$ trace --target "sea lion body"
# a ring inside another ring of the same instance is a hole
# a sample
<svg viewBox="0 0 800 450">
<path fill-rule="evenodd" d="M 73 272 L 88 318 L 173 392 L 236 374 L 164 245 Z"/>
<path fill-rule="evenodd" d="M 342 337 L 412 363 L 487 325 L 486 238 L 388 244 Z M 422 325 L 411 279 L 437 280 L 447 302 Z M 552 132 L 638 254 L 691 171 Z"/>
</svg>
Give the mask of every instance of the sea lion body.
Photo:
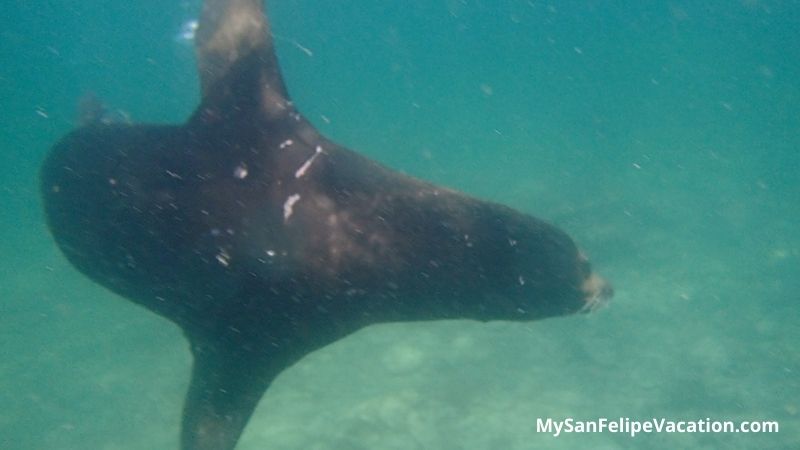
<svg viewBox="0 0 800 450">
<path fill-rule="evenodd" d="M 302 356 L 367 325 L 381 322 L 443 319 L 530 320 L 588 310 L 611 295 L 610 286 L 595 275 L 571 239 L 556 227 L 498 204 L 480 200 L 390 170 L 321 136 L 289 101 L 277 65 L 260 3 L 252 0 L 207 1 L 198 36 L 203 99 L 195 114 L 183 126 L 92 123 L 67 135 L 51 151 L 41 170 L 41 185 L 48 224 L 58 244 L 71 263 L 97 283 L 179 324 L 190 341 L 195 362 L 184 413 L 182 448 L 196 450 L 231 449 L 271 379 Z"/>
</svg>

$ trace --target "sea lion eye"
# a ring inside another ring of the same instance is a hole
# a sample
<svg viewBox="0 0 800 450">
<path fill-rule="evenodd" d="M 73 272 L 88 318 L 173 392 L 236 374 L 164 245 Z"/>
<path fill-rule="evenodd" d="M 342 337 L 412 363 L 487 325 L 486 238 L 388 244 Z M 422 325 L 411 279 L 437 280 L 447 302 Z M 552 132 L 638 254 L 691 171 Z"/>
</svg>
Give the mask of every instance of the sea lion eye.
<svg viewBox="0 0 800 450">
<path fill-rule="evenodd" d="M 581 273 L 584 277 L 588 277 L 592 274 L 591 264 L 588 259 L 582 253 L 579 258 L 579 266 Z"/>
</svg>

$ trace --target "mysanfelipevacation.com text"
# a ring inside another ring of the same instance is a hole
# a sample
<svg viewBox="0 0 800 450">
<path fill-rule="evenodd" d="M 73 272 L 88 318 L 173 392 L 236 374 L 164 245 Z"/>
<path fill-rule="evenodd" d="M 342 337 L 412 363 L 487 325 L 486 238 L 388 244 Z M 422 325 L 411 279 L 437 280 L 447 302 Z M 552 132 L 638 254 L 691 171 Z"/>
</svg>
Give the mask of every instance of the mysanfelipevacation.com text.
<svg viewBox="0 0 800 450">
<path fill-rule="evenodd" d="M 714 420 L 708 418 L 696 420 L 671 420 L 663 418 L 653 418 L 642 420 L 621 417 L 613 419 L 599 418 L 591 420 L 582 420 L 571 418 L 560 420 L 537 418 L 536 423 L 537 432 L 552 434 L 555 438 L 564 433 L 625 433 L 633 437 L 641 433 L 779 433 L 779 423 L 775 421 L 746 421 Z"/>
</svg>

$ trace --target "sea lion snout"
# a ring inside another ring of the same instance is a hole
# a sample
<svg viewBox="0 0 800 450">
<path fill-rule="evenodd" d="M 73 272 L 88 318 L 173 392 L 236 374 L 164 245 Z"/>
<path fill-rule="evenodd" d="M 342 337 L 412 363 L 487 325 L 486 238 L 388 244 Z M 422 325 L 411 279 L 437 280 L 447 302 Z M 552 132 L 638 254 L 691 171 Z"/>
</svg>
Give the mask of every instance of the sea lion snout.
<svg viewBox="0 0 800 450">
<path fill-rule="evenodd" d="M 613 286 L 604 279 L 595 273 L 591 273 L 584 281 L 581 287 L 584 297 L 585 304 L 580 312 L 589 312 L 597 310 L 609 302 L 613 296 L 614 292 Z"/>
</svg>

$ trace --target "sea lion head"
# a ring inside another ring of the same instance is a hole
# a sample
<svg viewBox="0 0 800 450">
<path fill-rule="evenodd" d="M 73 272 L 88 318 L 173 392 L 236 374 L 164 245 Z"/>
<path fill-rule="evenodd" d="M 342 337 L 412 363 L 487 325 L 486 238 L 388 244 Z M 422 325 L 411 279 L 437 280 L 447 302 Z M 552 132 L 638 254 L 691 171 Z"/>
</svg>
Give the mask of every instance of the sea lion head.
<svg viewBox="0 0 800 450">
<path fill-rule="evenodd" d="M 528 321 L 594 311 L 607 303 L 614 294 L 612 286 L 594 270 L 589 260 L 567 233 L 553 225 L 533 217 L 501 208 L 489 206 L 475 236 L 484 237 L 480 242 L 476 237 L 474 248 L 481 256 L 473 272 L 481 274 L 481 278 L 492 281 L 486 284 L 484 298 L 466 300 L 473 308 L 468 317 L 483 321 L 503 320 Z M 471 281 L 466 295 L 481 292 L 479 282 Z"/>
</svg>

